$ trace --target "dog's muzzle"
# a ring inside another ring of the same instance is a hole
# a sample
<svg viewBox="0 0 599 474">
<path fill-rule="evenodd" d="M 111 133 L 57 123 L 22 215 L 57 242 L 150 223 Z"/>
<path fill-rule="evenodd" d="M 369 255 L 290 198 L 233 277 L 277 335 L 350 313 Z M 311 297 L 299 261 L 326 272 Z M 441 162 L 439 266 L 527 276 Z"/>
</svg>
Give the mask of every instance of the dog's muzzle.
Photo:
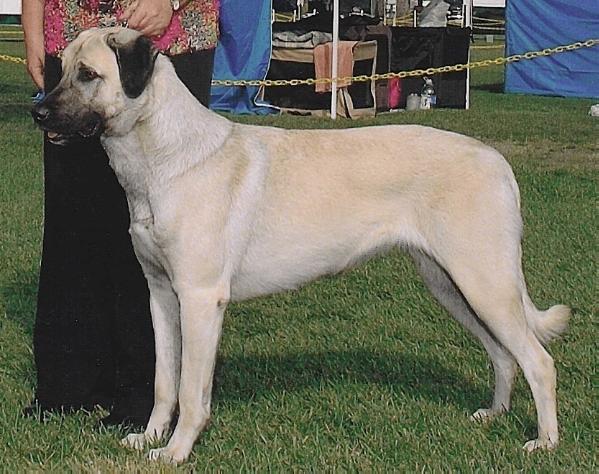
<svg viewBox="0 0 599 474">
<path fill-rule="evenodd" d="M 52 108 L 48 106 L 45 100 L 34 106 L 31 112 L 33 118 L 38 127 L 47 133 L 49 141 L 55 144 L 64 145 L 76 139 L 85 139 L 100 135 L 103 130 L 103 122 L 101 116 L 94 112 L 89 112 L 77 118 L 60 119 L 58 114 L 53 112 Z"/>
</svg>

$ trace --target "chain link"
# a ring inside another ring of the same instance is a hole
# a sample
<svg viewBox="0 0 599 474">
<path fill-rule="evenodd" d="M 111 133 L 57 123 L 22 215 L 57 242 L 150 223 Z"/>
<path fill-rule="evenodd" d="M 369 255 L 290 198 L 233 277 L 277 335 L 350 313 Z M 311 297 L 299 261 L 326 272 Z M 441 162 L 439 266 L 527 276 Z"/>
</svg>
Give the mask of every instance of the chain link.
<svg viewBox="0 0 599 474">
<path fill-rule="evenodd" d="M 541 50 L 492 59 L 471 62 L 463 64 L 407 71 L 393 72 L 379 74 L 342 77 L 337 78 L 337 82 L 363 82 L 384 80 L 394 78 L 399 78 L 427 76 L 443 73 L 456 72 L 495 65 L 503 65 L 525 60 L 529 60 L 584 48 L 588 48 L 599 45 L 599 39 L 588 39 L 588 40 Z M 270 79 L 258 80 L 234 80 L 228 79 L 212 81 L 212 85 L 229 87 L 238 86 L 270 87 L 277 86 L 290 86 L 324 84 L 331 84 L 334 80 L 330 78 L 282 79 L 274 80 Z M 0 55 L 0 61 L 7 61 L 26 65 L 26 59 L 5 55 Z"/>
<path fill-rule="evenodd" d="M 26 64 L 26 60 L 22 58 L 6 55 L 0 54 L 0 61 L 4 61 L 13 62 L 19 64 Z"/>
</svg>

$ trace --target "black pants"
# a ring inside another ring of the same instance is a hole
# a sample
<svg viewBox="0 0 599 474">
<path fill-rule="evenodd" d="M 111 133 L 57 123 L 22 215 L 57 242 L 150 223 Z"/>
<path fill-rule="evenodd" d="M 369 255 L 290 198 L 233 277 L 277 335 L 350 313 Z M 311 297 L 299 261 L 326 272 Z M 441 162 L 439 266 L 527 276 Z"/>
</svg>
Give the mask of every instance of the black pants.
<svg viewBox="0 0 599 474">
<path fill-rule="evenodd" d="M 98 139 L 91 139 L 61 147 L 44 141 L 45 201 L 43 248 L 34 339 L 34 353 L 37 372 L 36 400 L 42 410 L 89 408 L 99 405 L 112 410 L 113 421 L 125 420 L 144 425 L 152 409 L 155 356 L 147 284 L 134 254 L 129 234 L 129 216 L 125 195 L 108 163 L 107 157 Z M 171 58 L 179 77 L 204 105 L 208 105 L 214 56 L 214 49 L 175 56 Z M 61 76 L 60 59 L 47 56 L 45 71 L 46 92 L 55 87 Z"/>
</svg>

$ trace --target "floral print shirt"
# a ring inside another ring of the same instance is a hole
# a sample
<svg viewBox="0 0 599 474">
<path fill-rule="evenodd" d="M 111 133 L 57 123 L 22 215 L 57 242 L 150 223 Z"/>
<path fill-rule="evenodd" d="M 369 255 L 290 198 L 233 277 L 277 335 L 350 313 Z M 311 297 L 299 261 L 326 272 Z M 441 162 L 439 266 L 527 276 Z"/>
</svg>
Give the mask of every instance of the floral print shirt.
<svg viewBox="0 0 599 474">
<path fill-rule="evenodd" d="M 44 33 L 46 54 L 59 55 L 62 51 L 81 31 L 94 27 L 107 27 L 120 25 L 117 18 L 133 0 L 45 0 L 44 13 Z M 218 16 L 219 0 L 191 0 L 179 10 L 173 13 L 172 20 L 164 33 L 152 39 L 156 48 L 167 55 L 173 55 L 200 50 L 211 49 L 216 46 L 218 31 Z"/>
</svg>

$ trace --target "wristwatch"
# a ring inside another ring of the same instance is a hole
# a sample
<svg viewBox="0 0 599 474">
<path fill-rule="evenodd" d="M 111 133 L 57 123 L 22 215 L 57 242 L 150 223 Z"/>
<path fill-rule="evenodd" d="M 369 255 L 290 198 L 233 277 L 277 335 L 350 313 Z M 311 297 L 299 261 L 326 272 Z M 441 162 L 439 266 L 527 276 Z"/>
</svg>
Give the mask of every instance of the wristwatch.
<svg viewBox="0 0 599 474">
<path fill-rule="evenodd" d="M 180 0 L 170 0 L 171 6 L 173 11 L 175 12 L 179 10 L 181 6 L 181 4 Z"/>
</svg>

